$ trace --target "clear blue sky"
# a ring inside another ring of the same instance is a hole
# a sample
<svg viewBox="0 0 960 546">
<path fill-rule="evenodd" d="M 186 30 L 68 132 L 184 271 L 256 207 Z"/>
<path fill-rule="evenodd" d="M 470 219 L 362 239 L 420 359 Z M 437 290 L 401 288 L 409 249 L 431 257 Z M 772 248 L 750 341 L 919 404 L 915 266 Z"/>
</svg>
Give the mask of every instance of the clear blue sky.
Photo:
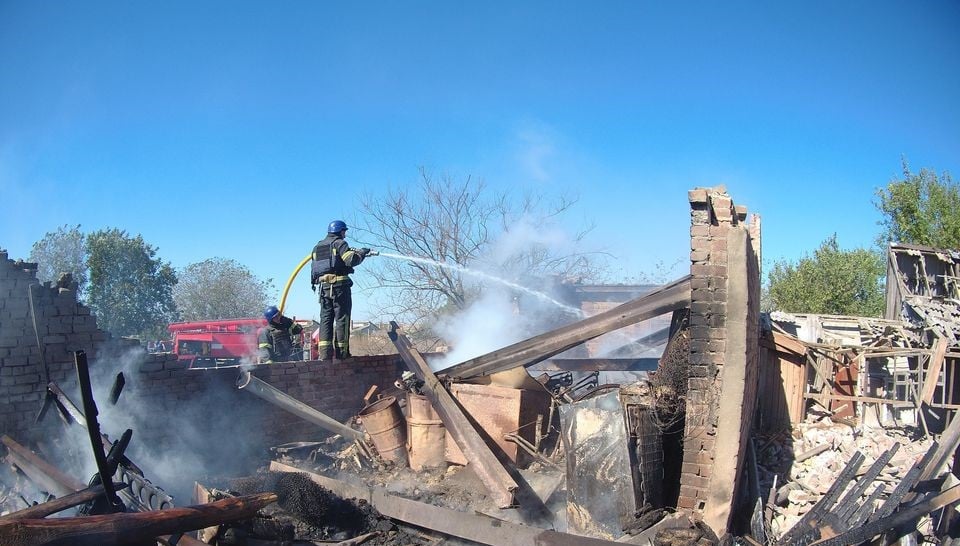
<svg viewBox="0 0 960 546">
<path fill-rule="evenodd" d="M 735 201 L 763 215 L 764 261 L 799 258 L 835 231 L 843 248 L 870 245 L 878 228 L 873 191 L 899 173 L 901 155 L 913 166 L 960 174 L 960 3 L 953 1 L 895 2 L 495 2 L 115 2 L 40 2 L 0 0 L 0 247 L 26 259 L 32 243 L 62 224 L 81 224 L 85 231 L 114 226 L 140 234 L 177 268 L 213 256 L 235 259 L 280 286 L 334 218 L 351 219 L 359 193 L 412 183 L 419 167 L 484 178 L 493 188 L 580 194 L 576 217 L 596 222 L 589 245 L 615 254 L 622 275 L 634 275 L 688 256 L 688 188 L 725 183 Z M 300 317 L 315 315 L 316 305 L 304 279 L 296 288 L 288 308 Z M 354 317 L 365 319 L 362 301 Z"/>
</svg>

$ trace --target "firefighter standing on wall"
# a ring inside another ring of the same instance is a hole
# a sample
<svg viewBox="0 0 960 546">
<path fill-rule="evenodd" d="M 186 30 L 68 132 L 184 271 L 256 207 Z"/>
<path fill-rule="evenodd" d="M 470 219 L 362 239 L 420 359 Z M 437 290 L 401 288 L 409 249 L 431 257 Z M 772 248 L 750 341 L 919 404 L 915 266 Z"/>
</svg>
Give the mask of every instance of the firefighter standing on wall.
<svg viewBox="0 0 960 546">
<path fill-rule="evenodd" d="M 260 329 L 258 336 L 258 362 L 263 363 L 271 363 L 281 361 L 301 360 L 303 355 L 300 346 L 294 339 L 303 331 L 302 326 L 293 322 L 293 320 L 282 315 L 275 305 L 265 308 L 264 317 L 267 321 L 267 327 Z"/>
<path fill-rule="evenodd" d="M 342 220 L 336 220 L 329 223 L 327 236 L 316 244 L 312 254 L 312 286 L 315 290 L 319 288 L 319 299 L 321 307 L 318 349 L 320 360 L 329 360 L 334 357 L 340 360 L 350 358 L 349 343 L 350 317 L 352 306 L 351 288 L 354 282 L 348 277 L 354 270 L 371 252 L 369 248 L 351 249 L 344 238 L 348 227 Z"/>
</svg>

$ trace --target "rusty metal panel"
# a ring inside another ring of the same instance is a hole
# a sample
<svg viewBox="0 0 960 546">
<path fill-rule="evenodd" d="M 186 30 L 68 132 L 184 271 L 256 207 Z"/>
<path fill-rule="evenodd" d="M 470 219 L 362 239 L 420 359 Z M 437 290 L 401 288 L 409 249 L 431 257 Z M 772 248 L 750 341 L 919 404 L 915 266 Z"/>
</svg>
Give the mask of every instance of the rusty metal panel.
<svg viewBox="0 0 960 546">
<path fill-rule="evenodd" d="M 633 520 L 636 504 L 629 454 L 629 444 L 623 411 L 618 390 L 612 390 L 594 397 L 560 407 L 561 437 L 566 451 L 568 500 L 567 505 L 568 532 L 587 536 L 609 539 L 621 537 L 624 526 Z"/>
<path fill-rule="evenodd" d="M 450 393 L 459 403 L 463 409 L 478 426 L 503 452 L 514 463 L 521 468 L 527 465 L 533 459 L 524 451 L 519 449 L 516 443 L 506 439 L 504 435 L 514 432 L 532 444 L 536 442 L 536 424 L 538 414 L 546 422 L 550 404 L 550 398 L 548 392 L 488 385 L 457 383 L 450 386 Z M 446 444 L 446 457 L 449 462 L 456 464 L 466 464 L 466 459 L 448 433 Z"/>
</svg>

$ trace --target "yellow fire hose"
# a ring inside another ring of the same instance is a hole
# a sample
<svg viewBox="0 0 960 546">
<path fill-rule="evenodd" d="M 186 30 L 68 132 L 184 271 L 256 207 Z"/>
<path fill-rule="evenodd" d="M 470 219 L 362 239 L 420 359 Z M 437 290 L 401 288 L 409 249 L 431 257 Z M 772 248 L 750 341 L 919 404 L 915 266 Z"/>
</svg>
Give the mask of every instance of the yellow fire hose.
<svg viewBox="0 0 960 546">
<path fill-rule="evenodd" d="M 282 314 L 290 287 L 299 273 L 307 263 L 311 261 L 312 257 L 312 254 L 308 254 L 299 264 L 295 269 L 286 284 L 282 293 L 279 306 L 278 307 L 281 314 Z"/>
</svg>

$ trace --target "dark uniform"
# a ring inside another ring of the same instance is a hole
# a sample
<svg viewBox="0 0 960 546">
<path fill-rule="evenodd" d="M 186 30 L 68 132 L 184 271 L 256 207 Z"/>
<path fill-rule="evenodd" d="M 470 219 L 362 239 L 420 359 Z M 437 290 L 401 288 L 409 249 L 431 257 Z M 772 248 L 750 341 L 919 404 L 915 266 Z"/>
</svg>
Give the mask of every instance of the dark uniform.
<svg viewBox="0 0 960 546">
<path fill-rule="evenodd" d="M 258 352 L 262 363 L 302 360 L 302 345 L 294 339 L 303 331 L 302 326 L 293 322 L 290 318 L 283 316 L 276 321 L 268 321 L 267 327 L 261 329 L 258 335 Z"/>
<path fill-rule="evenodd" d="M 352 249 L 338 232 L 329 234 L 315 246 L 312 256 L 312 284 L 319 288 L 319 299 L 321 307 L 318 348 L 320 360 L 328 360 L 332 358 L 343 359 L 350 357 L 349 344 L 350 315 L 352 308 L 351 288 L 354 282 L 348 277 L 363 260 L 368 249 Z"/>
</svg>

